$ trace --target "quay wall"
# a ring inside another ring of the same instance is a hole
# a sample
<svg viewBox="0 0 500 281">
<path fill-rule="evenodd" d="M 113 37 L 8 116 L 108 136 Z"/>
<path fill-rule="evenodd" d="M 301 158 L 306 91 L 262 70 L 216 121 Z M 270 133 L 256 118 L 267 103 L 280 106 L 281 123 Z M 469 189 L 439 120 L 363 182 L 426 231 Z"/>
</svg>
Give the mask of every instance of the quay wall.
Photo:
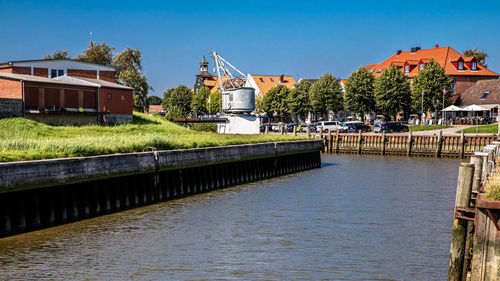
<svg viewBox="0 0 500 281">
<path fill-rule="evenodd" d="M 71 222 L 164 201 L 236 185 L 321 167 L 320 151 L 323 144 L 318 140 L 282 142 L 166 151 L 155 151 L 87 157 L 0 163 L 0 237 L 8 236 Z"/>
</svg>

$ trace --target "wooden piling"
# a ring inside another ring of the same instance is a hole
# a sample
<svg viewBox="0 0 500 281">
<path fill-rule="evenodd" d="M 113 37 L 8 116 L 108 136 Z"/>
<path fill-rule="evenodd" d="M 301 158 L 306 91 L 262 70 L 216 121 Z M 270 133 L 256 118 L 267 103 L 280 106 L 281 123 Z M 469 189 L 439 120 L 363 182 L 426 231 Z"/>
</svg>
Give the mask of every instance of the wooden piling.
<svg viewBox="0 0 500 281">
<path fill-rule="evenodd" d="M 329 130 L 328 133 L 328 152 L 331 153 L 333 148 L 332 147 L 333 142 L 331 130 Z"/>
<path fill-rule="evenodd" d="M 267 135 L 269 132 L 269 127 L 267 123 L 265 126 L 265 134 Z"/>
<path fill-rule="evenodd" d="M 336 138 L 335 153 L 339 153 L 340 147 L 340 134 L 338 130 L 336 133 Z"/>
<path fill-rule="evenodd" d="M 436 144 L 436 148 L 435 157 L 437 158 L 441 156 L 442 146 L 443 141 L 442 136 L 442 130 L 439 130 L 438 135 L 437 143 Z"/>
<path fill-rule="evenodd" d="M 460 158 L 464 158 L 465 150 L 465 139 L 464 130 L 461 131 L 460 144 L 460 148 L 459 146 L 460 154 Z"/>
<path fill-rule="evenodd" d="M 407 149 L 406 154 L 408 157 L 411 156 L 412 146 L 412 132 L 411 129 L 408 133 L 407 145 Z"/>
<path fill-rule="evenodd" d="M 308 124 L 306 128 L 306 136 L 309 137 L 310 137 L 310 125 Z"/>
<path fill-rule="evenodd" d="M 386 138 L 385 131 L 382 131 L 381 149 L 381 155 L 385 155 L 386 149 Z"/>
<path fill-rule="evenodd" d="M 461 281 L 462 279 L 466 239 L 467 220 L 457 218 L 457 208 L 468 208 L 469 206 L 473 180 L 474 172 L 474 164 L 468 163 L 460 163 L 455 204 L 455 216 L 452 228 L 452 234 L 450 250 L 448 277 L 448 281 Z"/>
<path fill-rule="evenodd" d="M 360 129 L 358 136 L 358 154 L 361 154 L 362 150 L 362 132 Z"/>
<path fill-rule="evenodd" d="M 293 135 L 296 136 L 297 136 L 297 127 L 295 124 L 293 127 Z"/>
</svg>

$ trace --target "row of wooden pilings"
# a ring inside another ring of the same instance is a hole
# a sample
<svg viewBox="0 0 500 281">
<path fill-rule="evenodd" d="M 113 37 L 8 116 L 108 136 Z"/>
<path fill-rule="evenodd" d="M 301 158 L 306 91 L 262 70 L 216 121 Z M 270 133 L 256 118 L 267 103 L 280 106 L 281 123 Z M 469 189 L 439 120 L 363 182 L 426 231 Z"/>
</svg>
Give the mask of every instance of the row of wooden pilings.
<svg viewBox="0 0 500 281">
<path fill-rule="evenodd" d="M 5 193 L 0 193 L 0 237 L 8 236 L 85 219 L 124 210 L 228 187 L 306 170 L 321 167 L 320 153 L 316 151 L 275 157 L 271 157 L 193 167 L 174 169 L 152 173 L 131 175 L 100 180 Z"/>
<path fill-rule="evenodd" d="M 452 235 L 449 261 L 448 280 L 458 281 L 473 280 L 471 281 L 500 280 L 500 251 L 495 247 L 500 247 L 500 239 L 495 242 L 488 236 L 488 227 L 485 226 L 491 222 L 496 226 L 489 228 L 493 237 L 500 237 L 500 230 L 498 223 L 499 210 L 491 210 L 491 201 L 487 206 L 487 200 L 484 195 L 484 185 L 495 170 L 498 163 L 497 160 L 500 155 L 500 141 L 494 141 L 493 144 L 485 146 L 483 151 L 474 153 L 471 157 L 469 163 L 461 163 L 459 169 Z M 490 257 L 487 256 L 490 251 Z"/>
</svg>

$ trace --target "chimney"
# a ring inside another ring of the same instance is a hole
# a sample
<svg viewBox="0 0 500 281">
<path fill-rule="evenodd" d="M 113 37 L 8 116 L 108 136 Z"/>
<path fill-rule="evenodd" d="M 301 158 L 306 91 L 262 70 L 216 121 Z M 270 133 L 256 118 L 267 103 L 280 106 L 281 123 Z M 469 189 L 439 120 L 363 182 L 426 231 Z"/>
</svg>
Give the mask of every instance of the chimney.
<svg viewBox="0 0 500 281">
<path fill-rule="evenodd" d="M 439 48 L 439 44 L 437 44 L 436 43 L 435 48 Z"/>
<path fill-rule="evenodd" d="M 416 46 L 415 47 L 411 47 L 411 52 L 412 54 L 415 53 L 420 50 L 420 47 Z"/>
<path fill-rule="evenodd" d="M 279 79 L 279 83 L 282 84 L 284 83 L 284 74 L 281 74 Z"/>
<path fill-rule="evenodd" d="M 397 50 L 396 55 L 400 55 L 402 51 L 403 50 Z"/>
</svg>

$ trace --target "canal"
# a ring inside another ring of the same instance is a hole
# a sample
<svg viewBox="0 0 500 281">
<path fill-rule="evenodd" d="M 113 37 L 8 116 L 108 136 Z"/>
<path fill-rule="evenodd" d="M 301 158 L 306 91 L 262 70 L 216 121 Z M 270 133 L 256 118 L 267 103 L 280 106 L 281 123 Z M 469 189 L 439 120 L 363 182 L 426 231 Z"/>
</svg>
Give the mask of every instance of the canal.
<svg viewBox="0 0 500 281">
<path fill-rule="evenodd" d="M 0 280 L 212 280 L 216 279 L 257 280 L 267 279 L 280 280 L 446 280 L 447 274 L 451 225 L 459 160 L 347 155 L 322 155 L 323 168 L 172 201 L 6 238 L 0 240 Z"/>
</svg>

